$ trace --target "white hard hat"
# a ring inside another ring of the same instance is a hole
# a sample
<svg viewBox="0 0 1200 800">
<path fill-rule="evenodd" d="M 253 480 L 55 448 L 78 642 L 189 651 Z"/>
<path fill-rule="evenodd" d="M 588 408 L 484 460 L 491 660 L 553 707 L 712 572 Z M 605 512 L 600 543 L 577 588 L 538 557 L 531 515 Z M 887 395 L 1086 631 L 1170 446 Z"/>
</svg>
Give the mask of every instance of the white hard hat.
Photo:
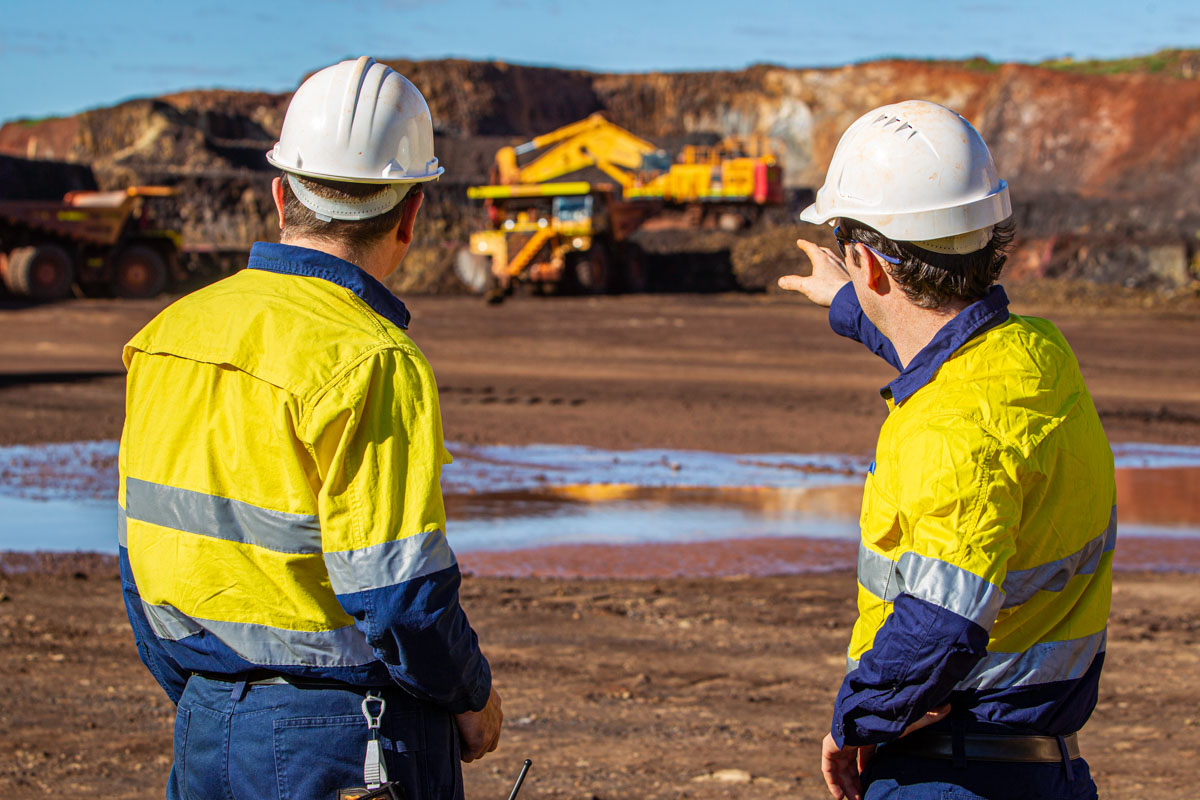
<svg viewBox="0 0 1200 800">
<path fill-rule="evenodd" d="M 432 118 L 425 100 L 417 88 L 400 73 L 365 56 L 322 69 L 303 82 L 289 104 L 278 142 L 266 157 L 271 164 L 289 174 L 344 182 L 392 185 L 362 202 L 338 202 L 317 196 L 294 179 L 288 180 L 300 201 L 320 215 L 340 219 L 364 219 L 388 211 L 400 201 L 411 184 L 435 180 L 444 172 L 434 154 Z"/>
<path fill-rule="evenodd" d="M 987 145 L 970 123 L 954 111 L 932 102 L 913 100 L 876 108 L 861 117 L 845 131 L 832 157 L 825 182 L 816 195 L 816 202 L 804 209 L 799 218 L 818 225 L 842 216 L 868 225 L 892 240 L 909 242 L 937 252 L 971 253 L 987 245 L 994 225 L 1012 216 L 1007 182 L 1000 180 Z"/>
</svg>

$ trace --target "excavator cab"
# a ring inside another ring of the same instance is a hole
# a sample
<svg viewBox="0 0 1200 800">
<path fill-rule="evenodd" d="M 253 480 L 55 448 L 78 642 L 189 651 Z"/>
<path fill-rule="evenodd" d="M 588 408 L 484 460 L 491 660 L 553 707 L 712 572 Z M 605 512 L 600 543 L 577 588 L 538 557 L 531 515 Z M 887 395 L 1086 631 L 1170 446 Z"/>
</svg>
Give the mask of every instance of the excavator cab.
<svg viewBox="0 0 1200 800">
<path fill-rule="evenodd" d="M 575 226 L 586 226 L 590 228 L 592 220 L 593 204 L 593 197 L 589 195 L 583 196 L 554 197 L 552 207 L 552 216 L 557 223 Z"/>
</svg>

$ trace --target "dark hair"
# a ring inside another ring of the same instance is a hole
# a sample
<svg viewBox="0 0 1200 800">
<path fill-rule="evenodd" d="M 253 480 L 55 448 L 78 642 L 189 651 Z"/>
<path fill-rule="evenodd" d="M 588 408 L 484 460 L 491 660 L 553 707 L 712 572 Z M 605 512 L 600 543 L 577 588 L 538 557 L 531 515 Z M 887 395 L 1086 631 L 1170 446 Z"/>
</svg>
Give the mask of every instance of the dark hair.
<svg viewBox="0 0 1200 800">
<path fill-rule="evenodd" d="M 291 189 L 287 173 L 283 173 L 284 225 L 281 231 L 281 238 L 300 236 L 311 237 L 341 244 L 355 256 L 377 243 L 395 227 L 403 215 L 406 204 L 423 190 L 415 185 L 400 203 L 390 210 L 375 217 L 358 221 L 333 220 L 328 222 L 318 219 L 313 211 L 302 204 Z M 320 197 L 342 201 L 360 199 L 380 192 L 383 187 L 378 184 L 350 183 L 296 176 L 297 180 Z"/>
<path fill-rule="evenodd" d="M 1011 219 L 995 226 L 991 239 L 984 248 L 969 254 L 941 253 L 921 248 L 912 243 L 891 240 L 873 228 L 851 219 L 841 217 L 838 221 L 843 237 L 863 244 L 891 257 L 901 259 L 899 264 L 887 264 L 886 268 L 910 301 L 921 308 L 936 309 L 955 299 L 973 302 L 982 298 L 1002 272 L 1014 234 Z"/>
</svg>

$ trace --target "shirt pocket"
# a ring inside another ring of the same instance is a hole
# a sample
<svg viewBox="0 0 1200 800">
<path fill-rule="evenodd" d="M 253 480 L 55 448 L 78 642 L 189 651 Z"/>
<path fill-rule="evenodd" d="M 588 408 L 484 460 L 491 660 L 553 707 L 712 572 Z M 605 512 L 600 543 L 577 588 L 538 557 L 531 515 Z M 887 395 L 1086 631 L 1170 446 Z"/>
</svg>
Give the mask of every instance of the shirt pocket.
<svg viewBox="0 0 1200 800">
<path fill-rule="evenodd" d="M 868 474 L 864 489 L 863 502 L 860 517 L 860 530 L 863 543 L 880 552 L 890 554 L 898 548 L 902 539 L 898 505 L 887 495 L 877 474 Z"/>
</svg>

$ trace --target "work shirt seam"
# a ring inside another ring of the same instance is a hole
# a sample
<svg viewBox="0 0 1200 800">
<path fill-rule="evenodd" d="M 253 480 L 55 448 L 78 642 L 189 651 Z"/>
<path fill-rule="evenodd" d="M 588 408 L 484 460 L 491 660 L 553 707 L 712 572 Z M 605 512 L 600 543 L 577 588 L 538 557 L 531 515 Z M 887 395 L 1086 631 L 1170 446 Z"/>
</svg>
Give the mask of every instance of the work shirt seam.
<svg viewBox="0 0 1200 800">
<path fill-rule="evenodd" d="M 277 388 L 288 393 L 298 400 L 303 399 L 304 393 L 299 386 L 283 384 L 252 371 L 239 364 L 226 360 L 215 358 L 210 354 L 172 346 L 170 350 L 160 348 L 148 349 L 131 344 L 125 346 L 139 353 L 150 356 L 161 356 L 177 358 L 197 363 L 218 367 L 226 366 L 235 369 L 253 379 Z"/>
<path fill-rule="evenodd" d="M 299 429 L 306 430 L 311 421 L 311 415 L 317 406 L 333 388 L 350 376 L 366 362 L 373 357 L 389 351 L 395 351 L 409 358 L 417 357 L 417 352 L 406 347 L 401 343 L 380 342 L 373 345 L 350 359 L 325 382 L 316 388 L 306 397 L 301 399 L 305 408 L 298 422 Z"/>
</svg>

